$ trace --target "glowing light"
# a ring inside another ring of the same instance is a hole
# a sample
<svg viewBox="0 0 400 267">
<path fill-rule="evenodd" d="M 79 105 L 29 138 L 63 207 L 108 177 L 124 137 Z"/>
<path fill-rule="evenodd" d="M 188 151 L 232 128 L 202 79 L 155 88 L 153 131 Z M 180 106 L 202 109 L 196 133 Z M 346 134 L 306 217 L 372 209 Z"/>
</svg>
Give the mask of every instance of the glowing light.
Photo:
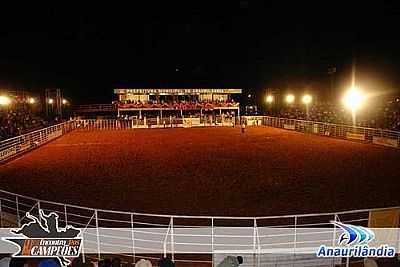
<svg viewBox="0 0 400 267">
<path fill-rule="evenodd" d="M 361 107 L 366 97 L 365 96 L 360 90 L 354 87 L 353 87 L 347 91 L 344 96 L 343 101 L 344 105 L 348 108 L 354 111 Z"/>
<path fill-rule="evenodd" d="M 312 102 L 312 96 L 308 95 L 304 95 L 302 99 L 302 101 L 304 104 L 308 104 Z"/>
<path fill-rule="evenodd" d="M 69 102 L 65 99 L 62 99 L 62 104 L 64 104 L 64 105 L 68 103 Z"/>
<path fill-rule="evenodd" d="M 47 100 L 49 101 L 48 102 L 49 104 L 53 104 L 54 102 L 55 101 L 51 98 Z"/>
<path fill-rule="evenodd" d="M 31 96 L 28 100 L 29 105 L 30 104 L 34 104 L 36 102 L 34 98 L 32 97 Z"/>
<path fill-rule="evenodd" d="M 290 94 L 286 96 L 286 102 L 289 103 L 289 104 L 294 102 L 295 98 L 295 96 L 291 94 Z"/>
<path fill-rule="evenodd" d="M 0 105 L 9 105 L 11 103 L 11 99 L 9 97 L 5 96 L 0 96 Z"/>
<path fill-rule="evenodd" d="M 272 95 L 268 95 L 266 98 L 266 102 L 270 104 L 271 103 L 274 101 L 274 97 Z"/>
</svg>

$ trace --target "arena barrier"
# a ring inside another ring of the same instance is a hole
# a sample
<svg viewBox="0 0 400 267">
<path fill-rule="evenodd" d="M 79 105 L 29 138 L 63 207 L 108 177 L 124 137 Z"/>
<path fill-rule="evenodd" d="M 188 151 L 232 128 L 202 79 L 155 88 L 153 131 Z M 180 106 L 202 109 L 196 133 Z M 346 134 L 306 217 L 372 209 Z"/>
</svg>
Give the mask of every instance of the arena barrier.
<svg viewBox="0 0 400 267">
<path fill-rule="evenodd" d="M 147 118 L 145 117 L 141 119 L 137 118 L 123 119 L 93 119 L 77 120 L 78 124 L 78 128 L 82 130 L 122 130 L 142 128 L 181 128 L 204 127 L 213 127 L 218 126 L 227 127 L 231 127 L 236 124 L 236 117 L 230 118 L 228 117 L 218 116 L 212 119 L 204 117 L 162 117 L 164 118 L 157 117 Z"/>
<path fill-rule="evenodd" d="M 83 240 L 82 257 L 91 257 L 99 260 L 111 254 L 118 256 L 128 262 L 135 262 L 139 259 L 149 259 L 155 261 L 163 257 L 167 256 L 177 263 L 206 264 L 213 267 L 221 260 L 224 255 L 242 255 L 245 260 L 243 266 L 276 266 L 286 262 L 286 266 L 329 266 L 348 265 L 349 259 L 333 258 L 324 259 L 324 263 L 313 255 L 301 252 L 305 248 L 321 242 L 330 245 L 335 245 L 340 232 L 329 221 L 336 221 L 364 226 L 369 226 L 373 214 L 384 213 L 386 217 L 389 211 L 399 212 L 400 207 L 381 209 L 368 209 L 329 213 L 255 217 L 197 216 L 163 215 L 95 209 L 73 205 L 41 200 L 0 190 L 0 227 L 19 227 L 29 221 L 26 216 L 26 211 L 37 217 L 40 209 L 47 213 L 54 212 L 58 214 L 59 226 L 71 225 L 82 229 Z M 296 256 L 283 255 L 279 258 L 273 251 L 284 248 Z"/>
<path fill-rule="evenodd" d="M 38 130 L 12 138 L 6 140 L 0 141 L 0 163 L 4 162 L 21 154 L 36 148 L 73 130 L 76 129 L 77 123 L 71 120 L 42 129 Z"/>
<path fill-rule="evenodd" d="M 286 129 L 300 132 L 332 137 L 344 139 L 364 142 L 391 147 L 398 148 L 400 147 L 400 132 L 373 128 L 360 127 L 348 125 L 335 124 L 312 121 L 301 120 L 264 116 L 246 116 L 247 125 L 252 126 L 260 125 Z"/>
</svg>

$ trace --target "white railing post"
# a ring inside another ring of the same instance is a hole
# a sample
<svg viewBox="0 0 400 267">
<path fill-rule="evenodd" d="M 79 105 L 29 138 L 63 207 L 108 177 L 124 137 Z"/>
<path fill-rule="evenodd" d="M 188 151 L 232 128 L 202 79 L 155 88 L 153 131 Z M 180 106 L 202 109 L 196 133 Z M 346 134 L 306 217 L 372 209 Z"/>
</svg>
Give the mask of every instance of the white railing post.
<svg viewBox="0 0 400 267">
<path fill-rule="evenodd" d="M 164 258 L 168 257 L 167 256 L 167 245 L 169 233 L 170 232 L 171 222 L 170 222 L 167 229 L 167 232 L 166 232 L 164 240 L 163 245 Z"/>
<path fill-rule="evenodd" d="M 19 206 L 19 200 L 18 196 L 15 196 L 16 205 L 17 219 L 17 224 L 19 228 L 21 226 L 20 221 Z"/>
<path fill-rule="evenodd" d="M 295 214 L 294 218 L 295 222 L 294 227 L 294 254 L 296 254 L 297 244 L 297 222 L 298 218 Z"/>
<path fill-rule="evenodd" d="M 335 247 L 336 235 L 336 226 L 334 223 L 333 228 L 333 232 L 332 243 L 332 247 Z M 332 257 L 331 263 L 331 267 L 334 267 L 335 265 L 334 257 L 333 259 Z M 334 214 L 334 219 L 332 220 L 337 221 L 338 217 L 337 214 Z"/>
<path fill-rule="evenodd" d="M 132 212 L 131 217 L 131 231 L 132 245 L 132 249 L 133 261 L 133 265 L 136 261 L 135 250 L 135 244 L 134 227 L 134 215 Z"/>
<path fill-rule="evenodd" d="M 171 235 L 171 256 L 172 262 L 175 262 L 174 255 L 175 254 L 174 249 L 175 248 L 174 243 L 174 217 L 171 217 L 171 233 L 170 231 Z"/>
<path fill-rule="evenodd" d="M 257 266 L 260 267 L 261 265 L 261 245 L 259 233 L 258 227 L 256 222 L 256 226 L 257 242 L 257 249 L 258 251 L 257 256 L 258 254 L 257 259 Z"/>
<path fill-rule="evenodd" d="M 2 206 L 2 202 L 0 198 L 0 228 L 4 227 L 3 226 L 3 219 Z"/>
<path fill-rule="evenodd" d="M 100 245 L 99 227 L 98 218 L 98 212 L 99 211 L 95 210 L 95 219 L 96 229 L 97 245 L 98 254 L 98 258 L 99 262 L 101 260 Z"/>
<path fill-rule="evenodd" d="M 257 230 L 257 225 L 256 218 L 254 218 L 253 221 L 253 266 L 255 267 L 256 265 L 256 244 L 257 238 L 256 240 Z"/>
<path fill-rule="evenodd" d="M 65 226 L 66 228 L 68 224 L 67 211 L 67 207 L 65 203 L 64 206 L 64 212 L 65 222 Z"/>
<path fill-rule="evenodd" d="M 297 241 L 297 217 L 295 214 L 294 219 L 294 236 L 293 253 L 293 260 L 292 264 L 293 266 L 295 265 L 296 257 Z"/>
<path fill-rule="evenodd" d="M 212 259 L 212 267 L 214 267 L 214 256 L 215 258 L 214 251 L 214 219 L 212 216 L 211 221 L 211 239 L 212 237 L 211 241 Z M 1 204 L 1 201 L 0 203 Z M 1 208 L 1 205 L 0 206 Z"/>
</svg>

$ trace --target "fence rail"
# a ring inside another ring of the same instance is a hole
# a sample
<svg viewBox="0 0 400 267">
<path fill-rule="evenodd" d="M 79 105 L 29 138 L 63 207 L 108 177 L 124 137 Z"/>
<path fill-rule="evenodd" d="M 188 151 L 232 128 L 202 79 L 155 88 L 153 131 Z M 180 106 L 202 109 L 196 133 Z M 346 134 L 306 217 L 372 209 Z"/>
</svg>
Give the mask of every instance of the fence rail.
<svg viewBox="0 0 400 267">
<path fill-rule="evenodd" d="M 0 163 L 6 161 L 19 155 L 26 152 L 36 148 L 58 137 L 75 129 L 77 125 L 75 121 L 69 121 L 58 124 L 42 129 L 38 130 L 19 136 L 5 140 L 0 142 Z"/>
<path fill-rule="evenodd" d="M 97 209 L 37 199 L 0 190 L 0 227 L 13 227 L 20 226 L 29 221 L 26 217 L 26 211 L 38 216 L 40 208 L 47 213 L 54 212 L 59 215 L 60 228 L 67 224 L 83 229 L 84 243 L 83 253 L 94 255 L 100 260 L 110 254 L 117 254 L 135 261 L 139 258 L 157 259 L 169 255 L 174 261 L 195 263 L 204 262 L 214 266 L 214 261 L 220 261 L 222 256 L 228 254 L 240 254 L 246 257 L 246 263 L 242 266 L 264 266 L 284 261 L 296 261 L 296 267 L 302 259 L 313 262 L 316 258 L 305 257 L 301 250 L 313 244 L 324 243 L 330 245 L 335 244 L 338 233 L 330 223 L 331 220 L 367 226 L 371 211 L 383 211 L 395 208 L 379 209 L 368 209 L 326 213 L 252 217 L 208 216 L 194 216 L 153 214 Z M 277 259 L 272 258 L 270 253 L 279 249 L 287 250 L 292 253 L 298 253 L 300 258 L 284 257 Z M 332 265 L 339 264 L 338 259 L 327 259 L 332 261 Z M 205 260 L 204 255 L 210 255 Z M 275 231 L 287 229 L 283 232 Z"/>
<path fill-rule="evenodd" d="M 78 125 L 81 130 L 123 130 L 141 128 L 176 128 L 205 127 L 224 126 L 226 127 L 235 125 L 237 118 L 233 117 L 216 116 L 216 117 L 211 119 L 207 117 L 171 117 L 155 117 L 148 118 L 144 117 L 140 119 L 139 118 L 121 119 L 92 119 L 78 120 Z"/>
<path fill-rule="evenodd" d="M 397 148 L 400 148 L 400 132 L 388 130 L 373 128 L 362 127 L 347 125 L 328 123 L 312 121 L 291 119 L 265 116 L 248 116 L 244 117 L 248 125 L 260 125 L 286 129 L 300 132 L 332 137 L 336 138 L 359 141 L 370 143 Z"/>
</svg>

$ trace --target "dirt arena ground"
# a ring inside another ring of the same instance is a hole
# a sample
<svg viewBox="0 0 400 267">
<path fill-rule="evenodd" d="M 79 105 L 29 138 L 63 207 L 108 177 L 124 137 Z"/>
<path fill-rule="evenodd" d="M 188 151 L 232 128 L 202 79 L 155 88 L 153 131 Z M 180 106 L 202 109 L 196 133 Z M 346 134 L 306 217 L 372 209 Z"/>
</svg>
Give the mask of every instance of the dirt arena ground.
<svg viewBox="0 0 400 267">
<path fill-rule="evenodd" d="M 309 213 L 400 205 L 400 150 L 304 134 L 279 129 L 261 128 L 248 128 L 246 134 L 241 134 L 239 128 L 166 129 L 118 131 L 73 132 L 19 158 L 0 166 L 0 189 L 44 199 L 98 208 L 154 213 L 194 215 L 247 215 L 252 216 Z"/>
</svg>

